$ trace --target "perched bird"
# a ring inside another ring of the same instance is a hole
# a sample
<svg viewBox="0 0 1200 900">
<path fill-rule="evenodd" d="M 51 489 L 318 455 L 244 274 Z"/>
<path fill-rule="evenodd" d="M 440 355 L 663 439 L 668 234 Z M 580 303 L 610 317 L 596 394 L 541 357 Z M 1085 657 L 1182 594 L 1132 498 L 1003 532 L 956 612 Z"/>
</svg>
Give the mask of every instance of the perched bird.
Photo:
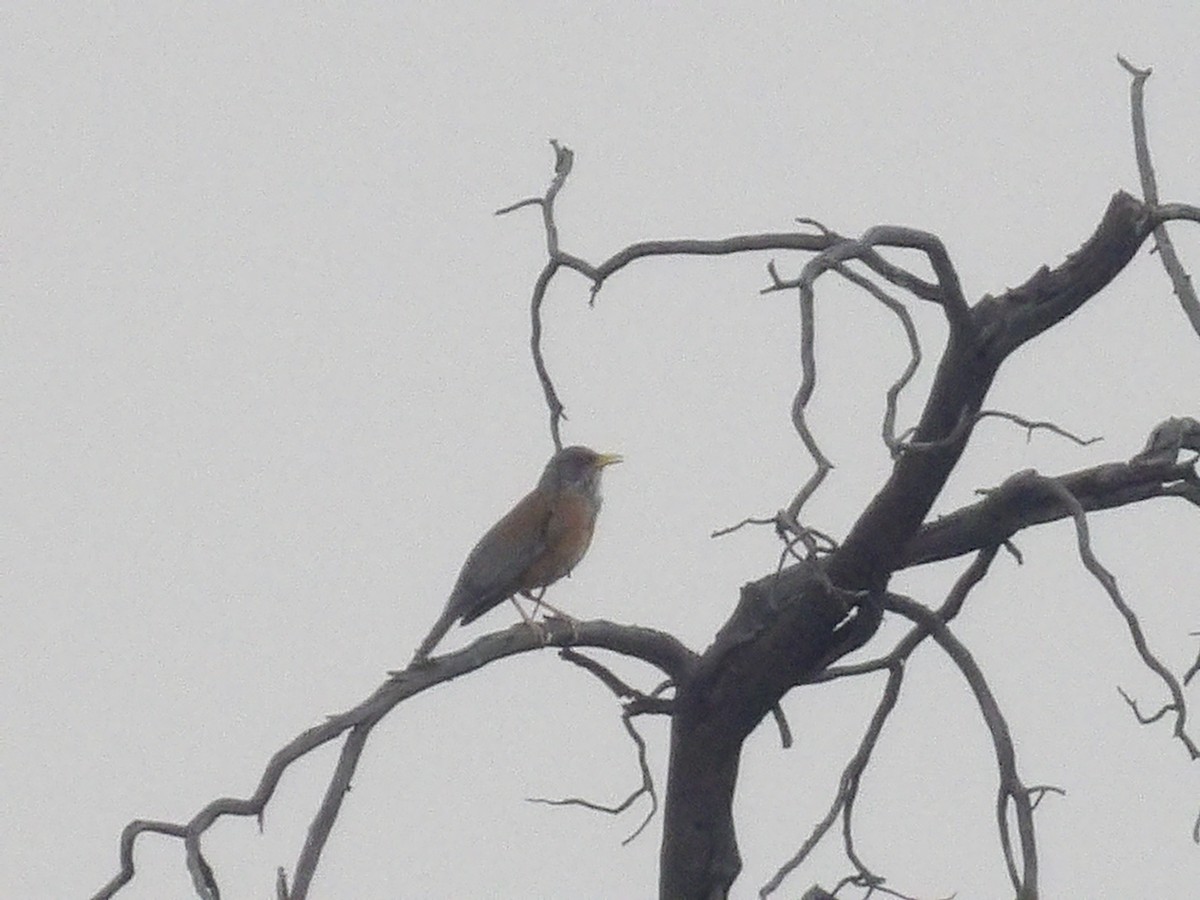
<svg viewBox="0 0 1200 900">
<path fill-rule="evenodd" d="M 602 468 L 622 460 L 619 455 L 598 453 L 584 446 L 571 446 L 558 451 L 548 462 L 535 488 L 484 534 L 466 558 L 444 610 L 414 656 L 415 664 L 424 660 L 457 619 L 464 626 L 510 598 L 526 621 L 533 622 L 513 596 L 517 594 L 540 600 L 541 591 L 573 570 L 589 547 L 601 501 L 599 490 Z"/>
</svg>

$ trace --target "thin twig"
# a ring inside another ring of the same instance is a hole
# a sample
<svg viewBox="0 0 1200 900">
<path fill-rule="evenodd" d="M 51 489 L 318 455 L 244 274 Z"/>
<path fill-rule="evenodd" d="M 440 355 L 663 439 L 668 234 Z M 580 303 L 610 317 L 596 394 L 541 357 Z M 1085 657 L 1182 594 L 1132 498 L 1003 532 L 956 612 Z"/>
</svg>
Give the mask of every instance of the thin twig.
<svg viewBox="0 0 1200 900">
<path fill-rule="evenodd" d="M 541 312 L 547 288 L 560 264 L 552 258 L 543 269 L 536 281 L 531 301 L 531 329 L 530 346 L 536 372 L 543 390 L 546 403 L 549 410 L 549 425 L 556 452 L 562 449 L 562 442 L 560 430 L 561 421 L 567 418 L 564 405 L 558 395 L 546 365 L 542 348 L 542 323 Z"/>
<path fill-rule="evenodd" d="M 1063 788 L 1052 785 L 1036 785 L 1027 787 L 1031 800 L 1031 806 L 1035 810 L 1046 795 L 1053 794 L 1064 797 L 1068 794 Z"/>
<path fill-rule="evenodd" d="M 1169 712 L 1174 711 L 1175 708 L 1173 704 L 1166 704 L 1153 714 L 1144 714 L 1134 699 L 1118 685 L 1117 690 L 1119 694 L 1125 702 L 1130 708 L 1138 722 L 1144 725 L 1152 724 L 1160 720 Z"/>
<path fill-rule="evenodd" d="M 735 532 L 746 526 L 755 525 L 774 525 L 777 521 L 777 516 L 760 518 L 752 517 L 748 517 L 733 525 L 720 528 L 715 530 L 710 533 L 710 538 L 715 538 L 722 537 Z"/>
<path fill-rule="evenodd" d="M 951 433 L 941 440 L 921 442 L 905 440 L 902 436 L 900 448 L 903 451 L 924 452 L 952 445 L 961 439 L 969 429 L 985 418 L 997 418 L 1012 422 L 1026 429 L 1026 441 L 1030 441 L 1035 430 L 1046 430 L 1065 438 L 1080 446 L 1088 446 L 1104 439 L 1099 436 L 1088 438 L 1082 438 L 1052 422 L 1026 419 L 1016 414 L 1000 410 L 980 410 L 973 415 L 962 417 Z"/>
<path fill-rule="evenodd" d="M 793 745 L 794 739 L 788 722 L 785 714 L 780 704 L 776 702 L 770 710 L 775 721 L 780 735 L 781 743 L 783 749 L 790 749 Z"/>
<path fill-rule="evenodd" d="M 559 651 L 559 657 L 589 672 L 603 683 L 616 696 L 620 699 L 646 699 L 646 695 L 632 687 L 620 678 L 610 669 L 599 662 L 573 648 L 567 647 Z"/>
<path fill-rule="evenodd" d="M 646 816 L 636 829 L 621 842 L 623 846 L 627 845 L 641 834 L 657 812 L 658 801 L 647 760 L 645 741 L 633 725 L 629 713 L 623 713 L 622 722 L 627 732 L 636 745 L 639 765 L 643 779 L 642 784 L 620 803 L 612 805 L 601 804 L 581 798 L 572 797 L 564 798 L 526 798 L 527 802 L 553 806 L 575 806 L 615 816 L 627 810 L 639 797 L 646 795 L 650 797 L 651 807 Z"/>
<path fill-rule="evenodd" d="M 1197 658 L 1187 670 L 1184 674 L 1182 681 L 1183 685 L 1188 686 L 1193 678 L 1200 670 L 1200 654 Z M 1192 636 L 1196 636 L 1196 634 L 1192 632 Z"/>
<path fill-rule="evenodd" d="M 658 700 L 631 687 L 603 664 L 569 647 L 559 651 L 560 657 L 582 668 L 597 678 L 619 699 L 632 699 L 622 713 L 622 723 L 637 749 L 637 756 L 642 782 L 624 801 L 614 805 L 606 805 L 580 798 L 526 798 L 530 802 L 554 806 L 577 806 L 615 816 L 625 811 L 642 795 L 650 796 L 651 808 L 643 821 L 621 844 L 626 845 L 636 838 L 650 822 L 658 808 L 657 796 L 648 763 L 645 741 L 632 723 L 632 717 L 649 711 L 652 706 L 655 711 L 670 707 L 670 702 Z"/>
</svg>

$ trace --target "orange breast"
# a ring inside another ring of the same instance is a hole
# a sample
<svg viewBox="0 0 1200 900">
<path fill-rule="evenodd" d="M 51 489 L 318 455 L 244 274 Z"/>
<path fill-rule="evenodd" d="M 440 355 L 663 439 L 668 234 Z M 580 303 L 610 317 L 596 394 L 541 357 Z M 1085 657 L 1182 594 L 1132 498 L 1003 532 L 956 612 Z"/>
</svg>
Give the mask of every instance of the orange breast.
<svg viewBox="0 0 1200 900">
<path fill-rule="evenodd" d="M 574 491 L 564 491 L 555 498 L 554 507 L 547 526 L 546 545 L 545 550 L 525 572 L 521 586 L 523 590 L 533 590 L 549 585 L 571 572 L 585 554 L 590 544 L 595 524 L 597 505 L 592 499 Z"/>
</svg>

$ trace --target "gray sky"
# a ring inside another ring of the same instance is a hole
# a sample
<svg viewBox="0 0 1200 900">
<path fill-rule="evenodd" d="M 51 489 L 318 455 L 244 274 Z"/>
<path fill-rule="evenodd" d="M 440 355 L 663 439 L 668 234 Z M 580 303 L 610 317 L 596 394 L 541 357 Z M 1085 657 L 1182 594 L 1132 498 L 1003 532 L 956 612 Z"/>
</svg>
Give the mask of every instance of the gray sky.
<svg viewBox="0 0 1200 900">
<path fill-rule="evenodd" d="M 559 0 L 506 11 L 477 4 L 8 4 L 2 20 L 5 142 L 0 374 L 3 485 L 0 773 L 0 897 L 87 897 L 115 872 L 119 829 L 134 816 L 183 820 L 214 796 L 249 794 L 270 754 L 304 728 L 357 702 L 405 660 L 439 610 L 469 545 L 535 478 L 551 447 L 527 349 L 528 296 L 544 254 L 536 212 L 495 219 L 493 209 L 545 189 L 555 136 L 578 153 L 558 210 L 564 246 L 594 262 L 634 240 L 784 229 L 804 215 L 851 234 L 880 221 L 928 228 L 944 237 L 971 298 L 1015 284 L 1079 246 L 1118 186 L 1137 191 L 1120 52 L 1156 71 L 1148 86 L 1151 135 L 1163 199 L 1200 202 L 1195 125 L 1200 95 L 1197 3 L 999 4 L 989 13 L 954 4 L 587 5 Z M 766 530 L 710 541 L 710 530 L 781 506 L 810 471 L 786 416 L 798 375 L 795 298 L 762 296 L 766 258 L 645 262 L 613 279 L 590 310 L 579 279 L 557 281 L 547 310 L 548 359 L 570 412 L 565 437 L 628 457 L 606 476 L 606 507 L 590 557 L 550 598 L 575 614 L 667 628 L 699 650 L 730 611 L 739 585 L 771 568 L 778 546 Z M 644 806 L 618 820 L 524 804 L 527 795 L 621 798 L 636 784 L 634 757 L 606 691 L 549 652 L 504 663 L 403 705 L 374 734 L 318 875 L 314 897 L 649 897 L 655 884 L 660 823 L 622 849 Z M 1163 726 L 1138 728 L 1114 690 L 1119 683 L 1153 708 L 1164 694 L 1135 658 L 1117 614 L 1074 556 L 1072 530 L 1060 524 L 1021 538 L 1025 567 L 1001 558 L 956 628 L 987 672 L 1017 735 L 1023 777 L 1068 789 L 1038 810 L 1045 896 L 1191 897 L 1200 878 L 1200 852 L 1188 837 L 1200 803 L 1200 774 Z M 1106 439 L 1086 449 L 986 422 L 938 508 L 947 511 L 1019 468 L 1061 471 L 1132 455 L 1157 420 L 1199 412 L 1200 353 L 1155 258 L 1144 252 L 1106 293 L 1009 363 L 989 404 Z M 984 728 L 961 681 L 931 647 L 917 656 L 858 803 L 859 851 L 896 889 L 926 897 L 1003 897 L 1007 885 L 993 827 L 994 770 Z M 880 689 L 879 682 L 798 691 L 785 702 L 799 745 L 784 753 L 770 727 L 749 740 L 737 803 L 745 870 L 735 896 L 748 898 L 811 831 Z M 904 338 L 889 316 L 832 282 L 818 290 L 820 381 L 812 421 L 838 468 L 807 510 L 812 522 L 840 536 L 887 470 L 876 432 L 886 386 L 905 364 Z M 1166 501 L 1093 519 L 1094 539 L 1165 660 L 1178 672 L 1194 659 L 1200 519 Z M 326 749 L 287 774 L 260 836 L 251 820 L 222 822 L 204 842 L 228 898 L 268 897 L 277 865 L 291 866 L 334 758 Z M 143 838 L 128 898 L 183 897 L 190 890 L 178 842 Z M 780 896 L 846 872 L 834 839 Z M 897 581 L 921 600 L 935 604 L 962 563 Z M 660 786 L 665 774 L 665 723 L 645 723 Z M 1179 250 L 1194 273 L 1200 264 L 1197 230 L 1176 227 Z M 943 334 L 934 310 L 916 308 L 930 358 Z M 445 646 L 511 623 L 499 610 Z M 900 410 L 910 423 L 928 372 Z"/>
</svg>

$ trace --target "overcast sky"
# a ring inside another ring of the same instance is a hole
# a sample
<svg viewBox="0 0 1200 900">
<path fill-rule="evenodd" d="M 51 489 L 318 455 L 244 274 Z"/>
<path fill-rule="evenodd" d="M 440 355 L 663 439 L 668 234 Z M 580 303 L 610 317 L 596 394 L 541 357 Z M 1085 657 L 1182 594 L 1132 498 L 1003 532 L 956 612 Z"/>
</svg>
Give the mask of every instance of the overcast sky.
<svg viewBox="0 0 1200 900">
<path fill-rule="evenodd" d="M 0 896 L 50 900 L 89 896 L 116 872 L 119 830 L 133 817 L 185 820 L 215 796 L 249 794 L 271 754 L 303 729 L 359 701 L 410 654 L 439 611 L 468 547 L 535 479 L 552 447 L 528 351 L 528 298 L 545 250 L 535 210 L 496 219 L 494 209 L 545 189 L 557 137 L 578 154 L 558 211 L 564 247 L 595 262 L 638 239 L 784 230 L 800 215 L 852 234 L 876 223 L 910 224 L 942 235 L 972 299 L 1022 282 L 1041 264 L 1056 265 L 1092 232 L 1114 189 L 1138 190 L 1128 125 L 1128 79 L 1113 55 L 1154 67 L 1147 110 L 1163 199 L 1200 203 L 1200 5 L 1195 3 L 967 4 L 586 4 L 520 4 L 150 4 L 9 3 L 0 17 L 4 132 L 0 315 L 2 470 L 0 681 Z M 564 437 L 627 456 L 606 474 L 604 511 L 589 559 L 548 598 L 577 615 L 661 627 L 701 650 L 734 605 L 739 585 L 770 570 L 779 550 L 769 529 L 710 540 L 712 529 L 780 508 L 812 470 L 787 420 L 799 370 L 795 297 L 761 295 L 767 257 L 644 261 L 613 279 L 589 310 L 586 283 L 565 274 L 549 296 L 546 354 L 570 414 Z M 615 702 L 597 682 L 547 652 L 501 663 L 398 708 L 373 735 L 319 871 L 313 898 L 650 897 L 655 890 L 660 821 L 623 849 L 645 806 L 616 819 L 525 804 L 528 795 L 622 799 L 638 778 Z M 1200 773 L 1164 726 L 1138 727 L 1115 691 L 1119 684 L 1153 709 L 1165 694 L 1140 665 L 1102 589 L 1082 571 L 1067 524 L 1021 536 L 1024 567 L 1002 556 L 955 628 L 983 665 L 1011 721 L 1024 780 L 1066 788 L 1037 811 L 1045 896 L 1188 898 L 1200 881 L 1200 850 L 1189 838 L 1200 804 Z M 1086 449 L 988 421 L 938 504 L 943 513 L 1023 467 L 1050 474 L 1132 455 L 1161 418 L 1199 414 L 1200 351 L 1155 257 L 1143 251 L 1116 283 L 1066 324 L 1018 353 L 999 378 L 988 404 L 1106 439 Z M 961 681 L 932 646 L 918 653 L 858 802 L 859 852 L 897 889 L 919 897 L 1002 898 L 1008 886 L 993 826 L 994 767 L 984 727 Z M 876 681 L 798 690 L 785 703 L 798 743 L 785 753 L 768 724 L 748 741 L 737 805 L 744 869 L 734 896 L 750 898 L 820 818 L 882 686 Z M 832 281 L 818 290 L 819 385 L 811 420 L 837 469 L 807 509 L 810 522 L 840 537 L 888 470 L 877 432 L 885 388 L 905 364 L 905 339 L 890 315 Z M 1162 501 L 1093 518 L 1094 541 L 1167 664 L 1182 673 L 1197 652 L 1200 515 Z M 253 821 L 222 821 L 204 840 L 227 899 L 270 897 L 276 865 L 291 867 L 335 756 L 330 747 L 289 771 L 259 833 Z M 125 899 L 190 896 L 180 843 L 146 836 Z M 934 605 L 966 561 L 899 578 L 895 586 Z M 836 837 L 778 896 L 846 873 Z M 659 784 L 665 784 L 666 724 L 644 723 Z M 944 336 L 936 310 L 915 307 L 930 361 Z M 1176 226 L 1179 251 L 1194 273 L 1200 266 L 1198 230 Z M 501 608 L 444 646 L 512 623 Z M 900 409 L 904 428 L 920 405 L 929 364 Z M 648 689 L 655 673 L 623 668 Z"/>
</svg>

